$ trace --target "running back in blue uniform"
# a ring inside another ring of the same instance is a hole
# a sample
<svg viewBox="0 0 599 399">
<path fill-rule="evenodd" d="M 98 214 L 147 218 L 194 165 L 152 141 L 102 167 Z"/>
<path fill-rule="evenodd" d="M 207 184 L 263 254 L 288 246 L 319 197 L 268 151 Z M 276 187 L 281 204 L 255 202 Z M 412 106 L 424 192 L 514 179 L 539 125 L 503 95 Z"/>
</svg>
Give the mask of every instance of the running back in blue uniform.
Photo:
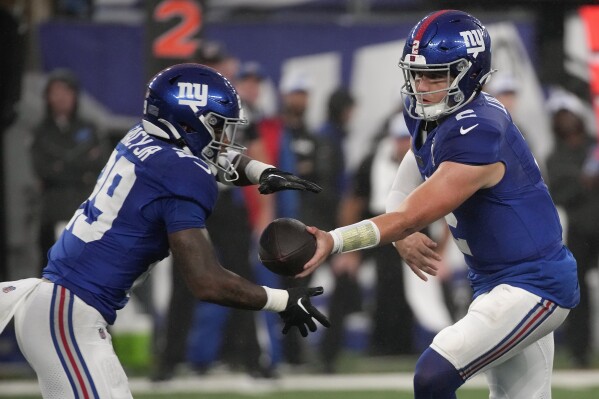
<svg viewBox="0 0 599 399">
<path fill-rule="evenodd" d="M 474 299 L 466 315 L 461 320 L 439 332 L 417 362 L 414 378 L 415 399 L 455 398 L 457 389 L 469 378 L 484 372 L 489 382 L 490 398 L 537 399 L 551 397 L 551 375 L 554 352 L 553 331 L 560 326 L 580 298 L 576 262 L 562 241 L 562 230 L 556 209 L 532 153 L 505 108 L 493 97 L 481 90 L 491 75 L 491 38 L 479 19 L 458 10 L 440 10 L 426 16 L 414 26 L 406 41 L 399 64 L 404 76 L 404 114 L 412 139 L 411 148 L 400 165 L 387 202 L 387 213 L 327 232 L 312 227 L 308 229 L 317 238 L 317 253 L 306 264 L 300 277 L 310 274 L 332 253 L 347 252 L 392 243 L 414 273 L 426 281 L 426 274 L 436 275 L 440 256 L 435 252 L 436 244 L 419 231 L 429 224 L 441 218 L 445 219 L 469 267 L 469 277 L 474 293 Z M 422 181 L 415 187 L 413 181 Z"/>
<path fill-rule="evenodd" d="M 191 228 L 204 228 L 206 220 L 214 208 L 218 194 L 216 181 L 206 162 L 148 134 L 138 125 L 129 132 L 116 147 L 98 179 L 95 189 L 74 215 L 49 254 L 48 264 L 43 273 L 43 277 L 66 288 L 97 309 L 110 324 L 114 322 L 117 311 L 127 304 L 127 295 L 135 280 L 148 270 L 150 265 L 168 256 L 168 234 Z"/>
<path fill-rule="evenodd" d="M 242 118 L 239 98 L 233 86 L 218 72 L 199 64 L 179 64 L 161 71 L 148 84 L 142 121 L 130 130 L 117 145 L 103 170 L 91 195 L 77 210 L 49 253 L 47 266 L 43 269 L 43 278 L 0 283 L 6 296 L 0 303 L 0 332 L 13 315 L 20 349 L 36 372 L 44 398 L 132 398 L 126 375 L 114 352 L 107 327 L 115 321 L 117 311 L 125 306 L 134 283 L 156 262 L 172 253 L 174 263 L 192 293 L 200 300 L 243 309 L 275 311 L 283 318 L 283 333 L 296 326 L 304 337 L 317 329 L 315 319 L 328 328 L 329 320 L 312 305 L 310 298 L 323 292 L 322 287 L 299 287 L 282 290 L 258 286 L 220 266 L 205 227 L 217 200 L 217 182 L 238 185 L 258 185 L 259 192 L 266 194 L 288 189 L 318 192 L 322 189 L 313 183 L 243 155 L 244 148 L 234 142 L 236 127 L 247 122 Z"/>
</svg>

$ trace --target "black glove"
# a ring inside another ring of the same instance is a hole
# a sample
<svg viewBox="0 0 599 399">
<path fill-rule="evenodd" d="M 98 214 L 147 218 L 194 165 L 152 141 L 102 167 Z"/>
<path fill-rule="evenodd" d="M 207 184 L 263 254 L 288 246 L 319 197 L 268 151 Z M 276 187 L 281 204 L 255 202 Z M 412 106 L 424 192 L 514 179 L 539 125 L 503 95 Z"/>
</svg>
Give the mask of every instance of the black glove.
<svg viewBox="0 0 599 399">
<path fill-rule="evenodd" d="M 322 192 L 322 188 L 316 184 L 287 172 L 281 170 L 277 168 L 268 168 L 262 172 L 259 181 L 259 192 L 262 194 L 269 194 L 283 190 L 295 190 L 310 191 L 316 193 Z"/>
<path fill-rule="evenodd" d="M 298 287 L 287 289 L 289 296 L 288 302 L 285 310 L 279 313 L 285 324 L 281 333 L 286 334 L 294 325 L 298 328 L 302 336 L 306 337 L 308 333 L 306 326 L 314 333 L 318 329 L 313 319 L 314 318 L 318 321 L 325 327 L 330 327 L 330 322 L 326 317 L 311 304 L 310 297 L 320 295 L 324 292 L 323 287 L 314 287 L 310 288 Z"/>
</svg>

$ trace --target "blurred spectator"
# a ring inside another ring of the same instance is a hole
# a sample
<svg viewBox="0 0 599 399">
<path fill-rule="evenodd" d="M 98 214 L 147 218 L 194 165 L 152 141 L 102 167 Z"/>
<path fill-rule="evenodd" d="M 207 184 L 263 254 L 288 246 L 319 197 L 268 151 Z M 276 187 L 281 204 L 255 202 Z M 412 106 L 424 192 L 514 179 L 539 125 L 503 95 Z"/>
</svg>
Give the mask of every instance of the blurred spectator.
<svg viewBox="0 0 599 399">
<path fill-rule="evenodd" d="M 370 350 L 373 355 L 394 355 L 412 353 L 413 343 L 412 334 L 414 323 L 413 311 L 408 305 L 405 289 L 406 273 L 401 272 L 405 266 L 395 250 L 391 245 L 373 250 L 372 254 L 376 269 L 376 287 L 375 302 L 372 318 L 372 330 Z M 364 161 L 356 177 L 354 194 L 362 199 L 367 218 L 385 212 L 386 199 L 402 159 L 410 148 L 410 134 L 404 120 L 403 114 L 400 112 L 390 117 L 384 130 L 385 135 L 375 144 L 374 151 Z M 427 298 L 427 302 L 433 302 L 434 298 Z M 434 303 L 430 303 L 431 311 L 434 307 Z"/>
<path fill-rule="evenodd" d="M 254 124 L 261 120 L 263 116 L 262 110 L 260 108 L 259 102 L 261 90 L 261 85 L 265 78 L 266 77 L 262 67 L 258 62 L 252 61 L 241 64 L 237 73 L 234 83 L 244 107 L 244 112 L 251 125 Z"/>
<path fill-rule="evenodd" d="M 329 96 L 327 107 L 327 120 L 317 133 L 317 147 L 316 156 L 317 184 L 327 188 L 316 196 L 306 196 L 307 211 L 318 210 L 318 221 L 325 229 L 332 230 L 338 226 L 339 208 L 339 203 L 347 187 L 346 163 L 344 151 L 344 145 L 348 135 L 348 125 L 355 109 L 355 99 L 348 89 L 340 87 Z"/>
<path fill-rule="evenodd" d="M 268 153 L 268 158 L 276 166 L 318 184 L 319 180 L 318 168 L 328 169 L 330 161 L 319 165 L 317 152 L 318 148 L 316 136 L 311 132 L 306 123 L 306 112 L 310 98 L 311 80 L 303 71 L 294 71 L 283 76 L 279 87 L 281 98 L 281 108 L 278 116 L 262 120 L 259 125 L 259 131 Z M 318 199 L 321 194 L 305 193 L 290 190 L 277 193 L 275 197 L 275 217 L 291 217 L 299 219 L 308 224 L 313 224 L 320 219 L 319 205 L 308 202 L 312 199 Z M 307 362 L 305 349 L 300 335 L 296 331 L 292 331 L 283 338 L 283 356 L 290 365 L 299 365 Z M 304 285 L 308 283 L 306 279 L 285 278 L 281 282 L 286 288 L 291 286 Z"/>
<path fill-rule="evenodd" d="M 317 148 L 315 135 L 307 126 L 305 117 L 310 97 L 311 80 L 304 72 L 299 71 L 285 75 L 280 83 L 281 103 L 280 116 L 264 121 L 260 124 L 261 134 L 269 152 L 269 158 L 273 160 L 276 166 L 284 170 L 291 170 L 303 178 L 315 181 L 317 170 L 316 152 Z M 308 224 L 314 222 L 314 216 L 305 214 L 311 211 L 301 204 L 311 195 L 294 191 L 285 191 L 278 194 L 276 201 L 277 205 L 276 212 L 276 217 L 291 217 L 300 218 Z"/>
<path fill-rule="evenodd" d="M 97 176 L 105 161 L 104 152 L 94 123 L 81 117 L 78 110 L 80 88 L 77 78 L 70 70 L 58 69 L 49 74 L 43 95 L 46 107 L 43 119 L 33 130 L 31 149 L 33 168 L 39 184 L 41 206 L 40 213 L 39 243 L 41 262 L 39 271 L 46 263 L 48 250 L 54 244 L 57 235 L 72 216 L 71 212 L 83 202 L 93 189 Z"/>
<path fill-rule="evenodd" d="M 256 62 L 247 62 L 241 65 L 236 77 L 234 84 L 239 94 L 245 116 L 248 120 L 248 124 L 241 133 L 244 137 L 243 143 L 247 146 L 247 152 L 252 158 L 262 160 L 266 162 L 272 162 L 266 150 L 266 147 L 258 131 L 258 125 L 264 117 L 264 112 L 261 108 L 260 101 L 260 97 L 262 93 L 262 85 L 266 78 L 266 76 L 260 64 Z M 268 223 L 274 219 L 274 197 L 266 195 L 259 195 L 255 189 L 251 190 L 243 187 L 244 194 L 248 207 L 250 220 L 253 228 L 255 238 L 257 239 Z"/>
<path fill-rule="evenodd" d="M 525 138 L 528 137 L 521 124 L 516 120 L 518 100 L 519 87 L 516 78 L 511 74 L 503 72 L 497 72 L 491 76 L 490 82 L 485 85 L 485 90 L 499 101 L 507 110 L 513 118 L 515 123 L 518 127 Z"/>
<path fill-rule="evenodd" d="M 593 183 L 584 169 L 586 163 L 589 173 L 592 168 L 593 150 L 595 142 L 585 127 L 583 106 L 578 98 L 569 93 L 558 93 L 550 97 L 547 105 L 552 114 L 552 127 L 555 138 L 555 147 L 547 161 L 548 179 L 551 194 L 556 204 L 564 208 L 567 218 L 567 243 L 578 264 L 581 297 L 580 304 L 572 310 L 566 325 L 566 343 L 570 350 L 574 366 L 584 368 L 590 367 L 591 347 L 591 306 L 586 274 L 597 268 L 599 253 L 599 230 L 596 225 L 599 220 L 599 185 Z"/>
<path fill-rule="evenodd" d="M 358 266 L 365 260 L 362 256 L 372 257 L 376 270 L 376 284 L 369 349 L 370 355 L 394 355 L 402 353 L 411 353 L 412 341 L 411 337 L 413 316 L 404 296 L 402 266 L 401 259 L 392 246 L 385 246 L 365 251 L 357 251 L 335 256 L 331 262 L 337 275 L 343 269 L 354 275 Z M 342 202 L 340 224 L 346 225 L 385 211 L 385 201 L 399 164 L 410 144 L 410 135 L 403 123 L 403 117 L 400 112 L 385 122 L 380 134 L 374 140 L 372 150 L 365 158 L 356 171 L 351 181 L 349 194 Z"/>
<path fill-rule="evenodd" d="M 26 47 L 25 35 L 26 31 L 24 25 L 14 13 L 10 11 L 8 5 L 0 2 L 0 54 L 2 54 L 2 62 L 0 62 L 0 137 L 4 137 L 4 133 L 13 123 L 17 115 L 16 111 L 21 92 L 21 77 L 24 69 L 23 64 Z M 4 154 L 0 152 L 0 282 L 9 279 L 7 252 L 7 243 L 5 197 L 6 184 L 5 179 L 5 166 Z"/>
<path fill-rule="evenodd" d="M 315 213 L 312 217 L 318 220 L 325 230 L 331 230 L 339 226 L 340 209 L 339 205 L 346 190 L 347 182 L 344 146 L 345 141 L 348 137 L 348 125 L 355 109 L 355 99 L 347 88 L 339 87 L 329 97 L 327 107 L 327 120 L 317 133 L 317 148 L 316 155 L 317 170 L 315 182 L 325 188 L 319 195 L 306 198 L 305 208 Z M 344 321 L 347 315 L 360 309 L 360 289 L 354 269 L 347 270 L 343 267 L 335 268 L 334 258 L 331 264 L 335 283 L 335 287 L 330 296 L 328 311 L 330 319 L 335 320 L 324 334 L 319 353 L 322 357 L 325 372 L 333 372 L 338 355 L 344 344 Z"/>
<path fill-rule="evenodd" d="M 14 13 L 11 12 L 6 5 L 0 3 L 0 53 L 3 57 L 3 61 L 0 65 L 0 133 L 10 126 L 16 118 L 17 103 L 20 97 L 21 87 L 21 77 L 25 52 L 25 43 L 22 24 Z"/>
<path fill-rule="evenodd" d="M 493 74 L 489 82 L 485 86 L 485 91 L 492 95 L 504 105 L 510 114 L 513 114 L 517 100 L 518 92 L 518 87 L 516 79 L 511 75 L 507 73 L 498 73 Z"/>
<path fill-rule="evenodd" d="M 198 49 L 193 61 L 213 68 L 219 72 L 233 84 L 239 69 L 239 59 L 228 52 L 224 43 L 204 40 Z"/>
</svg>

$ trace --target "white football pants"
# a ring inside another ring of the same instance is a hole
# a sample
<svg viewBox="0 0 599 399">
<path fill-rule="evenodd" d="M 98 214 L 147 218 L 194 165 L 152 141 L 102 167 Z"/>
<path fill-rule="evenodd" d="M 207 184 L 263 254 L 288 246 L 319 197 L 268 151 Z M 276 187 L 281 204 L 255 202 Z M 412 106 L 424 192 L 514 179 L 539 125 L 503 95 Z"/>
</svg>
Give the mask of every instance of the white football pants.
<svg viewBox="0 0 599 399">
<path fill-rule="evenodd" d="M 132 398 L 126 375 L 113 349 L 110 335 L 107 330 L 107 324 L 98 311 L 85 303 L 65 288 L 43 280 L 18 308 L 15 314 L 15 329 L 19 346 L 24 356 L 36 372 L 43 398 L 48 399 L 109 399 L 127 399 Z"/>
<path fill-rule="evenodd" d="M 453 325 L 442 330 L 434 339 L 430 347 L 447 359 L 459 372 L 465 380 L 484 372 L 490 387 L 490 399 L 551 399 L 551 380 L 554 352 L 553 331 L 561 325 L 569 313 L 569 309 L 562 308 L 551 302 L 520 288 L 503 284 L 476 298 L 471 305 L 466 316 Z"/>
</svg>

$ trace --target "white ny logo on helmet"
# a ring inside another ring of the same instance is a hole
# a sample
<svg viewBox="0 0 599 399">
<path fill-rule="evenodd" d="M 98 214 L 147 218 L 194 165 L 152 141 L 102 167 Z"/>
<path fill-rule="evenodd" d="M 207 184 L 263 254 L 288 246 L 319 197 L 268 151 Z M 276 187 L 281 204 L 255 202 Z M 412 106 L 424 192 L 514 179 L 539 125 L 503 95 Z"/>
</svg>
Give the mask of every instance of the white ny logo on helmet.
<svg viewBox="0 0 599 399">
<path fill-rule="evenodd" d="M 178 82 L 179 92 L 178 96 L 180 105 L 187 105 L 191 107 L 194 112 L 198 112 L 198 107 L 202 107 L 207 104 L 208 92 L 208 85 L 196 83 Z"/>
<path fill-rule="evenodd" d="M 473 53 L 473 57 L 476 58 L 479 52 L 485 51 L 485 44 L 483 38 L 483 31 L 480 29 L 474 29 L 476 30 L 464 31 L 460 32 L 460 34 L 464 40 L 467 47 L 467 54 Z"/>
</svg>

